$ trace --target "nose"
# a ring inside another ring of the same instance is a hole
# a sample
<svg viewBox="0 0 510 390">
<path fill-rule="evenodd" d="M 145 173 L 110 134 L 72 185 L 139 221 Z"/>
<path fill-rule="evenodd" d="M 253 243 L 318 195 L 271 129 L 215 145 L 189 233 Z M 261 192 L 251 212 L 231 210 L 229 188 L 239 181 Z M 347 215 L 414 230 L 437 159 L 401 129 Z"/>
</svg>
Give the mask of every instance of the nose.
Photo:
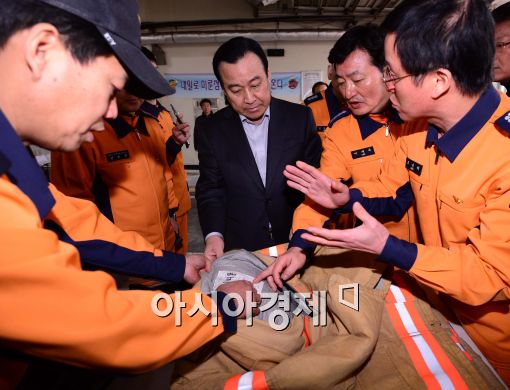
<svg viewBox="0 0 510 390">
<path fill-rule="evenodd" d="M 244 99 L 245 103 L 253 103 L 255 100 L 255 95 L 249 88 L 245 90 L 244 95 Z"/>
<path fill-rule="evenodd" d="M 104 117 L 107 119 L 113 119 L 117 117 L 118 113 L 118 109 L 116 99 L 112 99 L 110 102 L 107 110 Z"/>
<path fill-rule="evenodd" d="M 355 96 L 357 92 L 356 88 L 353 82 L 352 82 L 349 81 L 345 83 L 343 94 L 345 99 L 348 100 Z"/>
</svg>

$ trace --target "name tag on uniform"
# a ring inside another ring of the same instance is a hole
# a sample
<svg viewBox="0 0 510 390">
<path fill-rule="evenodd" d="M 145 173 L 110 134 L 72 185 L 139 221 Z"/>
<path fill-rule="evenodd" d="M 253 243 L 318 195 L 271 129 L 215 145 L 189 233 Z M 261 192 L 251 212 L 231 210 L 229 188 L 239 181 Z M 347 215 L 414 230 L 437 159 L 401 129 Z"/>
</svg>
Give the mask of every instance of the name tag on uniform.
<svg viewBox="0 0 510 390">
<path fill-rule="evenodd" d="M 351 152 L 352 158 L 355 159 L 356 159 L 372 155 L 376 154 L 373 146 L 371 146 L 369 147 L 352 151 Z"/>
<path fill-rule="evenodd" d="M 420 176 L 422 172 L 423 165 L 420 164 L 408 158 L 406 160 L 406 168 L 417 175 Z"/>
<path fill-rule="evenodd" d="M 322 132 L 326 130 L 327 128 L 327 126 L 317 126 L 317 131 Z"/>
<path fill-rule="evenodd" d="M 114 152 L 108 153 L 106 154 L 106 158 L 108 162 L 113 162 L 125 159 L 129 159 L 129 154 L 128 150 L 123 150 L 121 151 Z"/>
</svg>

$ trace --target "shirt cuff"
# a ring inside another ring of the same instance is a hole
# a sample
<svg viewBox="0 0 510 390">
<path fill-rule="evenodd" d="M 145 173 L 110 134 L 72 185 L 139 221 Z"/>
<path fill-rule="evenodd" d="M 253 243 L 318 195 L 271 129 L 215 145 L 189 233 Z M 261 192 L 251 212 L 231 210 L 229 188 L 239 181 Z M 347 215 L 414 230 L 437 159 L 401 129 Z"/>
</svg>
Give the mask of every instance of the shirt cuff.
<svg viewBox="0 0 510 390">
<path fill-rule="evenodd" d="M 308 233 L 308 231 L 304 229 L 299 229 L 294 232 L 287 248 L 297 247 L 301 249 L 305 252 L 307 260 L 310 260 L 316 248 L 316 244 L 309 242 L 305 240 L 301 237 L 303 233 Z"/>
<path fill-rule="evenodd" d="M 355 202 L 360 202 L 360 204 L 363 199 L 363 196 L 360 190 L 355 188 L 353 189 L 349 189 L 349 201 L 343 206 L 334 210 L 332 214 L 331 219 L 335 219 L 336 218 L 340 215 L 350 213 L 352 212 L 352 207 Z"/>
<path fill-rule="evenodd" d="M 176 142 L 175 141 L 173 137 L 171 136 L 166 142 L 166 151 L 168 155 L 172 156 L 173 160 L 181 150 L 182 149 L 182 145 L 180 145 Z"/>
<path fill-rule="evenodd" d="M 165 267 L 160 267 L 160 274 L 161 278 L 167 282 L 172 283 L 177 283 L 183 281 L 186 265 L 186 259 L 183 255 L 171 252 L 163 251 L 163 261 L 165 261 Z"/>
<path fill-rule="evenodd" d="M 216 291 L 217 302 L 216 303 L 222 317 L 224 330 L 225 332 L 230 333 L 237 331 L 237 317 L 231 316 L 226 313 L 223 306 L 225 300 L 227 296 L 225 292 Z M 233 299 L 229 299 L 228 304 L 229 310 L 232 312 L 236 311 L 236 305 Z"/>
<path fill-rule="evenodd" d="M 403 270 L 408 271 L 412 268 L 416 260 L 418 250 L 417 245 L 404 240 L 399 239 L 394 236 L 390 235 L 387 240 L 379 259 L 385 262 L 396 266 Z"/>
<path fill-rule="evenodd" d="M 205 237 L 204 241 L 207 241 L 207 239 L 214 236 L 218 236 L 222 239 L 224 240 L 224 238 L 222 234 L 218 232 L 212 232 L 208 234 Z"/>
</svg>

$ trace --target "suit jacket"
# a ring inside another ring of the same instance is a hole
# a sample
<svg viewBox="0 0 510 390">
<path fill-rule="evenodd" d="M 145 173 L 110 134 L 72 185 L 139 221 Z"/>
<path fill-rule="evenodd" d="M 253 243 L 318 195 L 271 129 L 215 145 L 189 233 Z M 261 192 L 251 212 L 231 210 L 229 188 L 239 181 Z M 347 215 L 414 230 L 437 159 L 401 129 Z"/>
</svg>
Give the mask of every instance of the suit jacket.
<svg viewBox="0 0 510 390">
<path fill-rule="evenodd" d="M 200 176 L 196 188 L 196 195 L 200 222 L 204 236 L 215 231 L 223 234 L 225 242 L 225 250 L 241 248 L 251 251 L 289 241 L 293 212 L 303 199 L 303 195 L 287 186 L 283 171 L 287 164 L 294 164 L 298 159 L 318 167 L 322 150 L 320 139 L 317 134 L 311 110 L 306 107 L 272 97 L 270 104 L 270 115 L 267 157 L 266 188 L 263 184 L 255 160 L 238 114 L 229 106 L 217 112 L 207 123 L 199 153 Z"/>
</svg>

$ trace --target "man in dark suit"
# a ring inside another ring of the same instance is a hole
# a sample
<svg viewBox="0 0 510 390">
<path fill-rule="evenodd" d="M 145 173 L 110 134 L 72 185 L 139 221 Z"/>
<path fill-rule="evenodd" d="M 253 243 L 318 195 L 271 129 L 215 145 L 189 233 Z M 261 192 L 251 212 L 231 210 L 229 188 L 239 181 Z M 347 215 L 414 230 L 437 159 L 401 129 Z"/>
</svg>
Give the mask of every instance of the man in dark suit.
<svg viewBox="0 0 510 390">
<path fill-rule="evenodd" d="M 205 254 L 212 259 L 221 256 L 224 250 L 243 248 L 251 251 L 289 241 L 293 211 L 304 198 L 287 186 L 283 171 L 286 165 L 302 160 L 318 167 L 322 148 L 315 127 L 311 111 L 306 107 L 271 97 L 270 78 L 267 59 L 261 46 L 254 40 L 242 37 L 236 37 L 219 46 L 213 59 L 213 69 L 231 105 L 216 113 L 208 123 L 199 153 L 200 175 L 196 188 L 196 195 L 200 222 L 206 243 Z"/>
</svg>

